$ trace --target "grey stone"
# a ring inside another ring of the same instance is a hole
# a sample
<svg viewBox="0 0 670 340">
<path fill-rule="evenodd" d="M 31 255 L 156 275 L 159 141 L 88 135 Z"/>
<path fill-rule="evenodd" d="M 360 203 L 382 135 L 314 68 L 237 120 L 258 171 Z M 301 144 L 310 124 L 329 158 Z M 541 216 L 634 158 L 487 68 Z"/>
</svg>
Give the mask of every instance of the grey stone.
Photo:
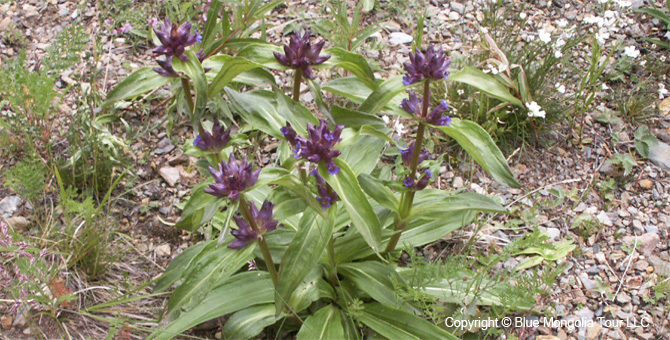
<svg viewBox="0 0 670 340">
<path fill-rule="evenodd" d="M 160 167 L 159 173 L 162 178 L 171 186 L 175 186 L 176 182 L 180 179 L 180 174 L 178 169 L 174 167 L 166 166 L 161 168 Z"/>
<path fill-rule="evenodd" d="M 414 38 L 410 35 L 400 32 L 394 32 L 390 34 L 389 39 L 389 43 L 392 45 L 399 45 L 408 44 L 412 42 Z"/>
<path fill-rule="evenodd" d="M 0 213 L 3 217 L 8 218 L 12 216 L 17 209 L 18 211 L 18 206 L 21 202 L 21 198 L 18 196 L 8 196 L 0 201 Z"/>
<path fill-rule="evenodd" d="M 657 234 L 659 230 L 658 229 L 656 226 L 649 224 L 645 226 L 645 231 L 648 233 L 652 233 Z"/>
<path fill-rule="evenodd" d="M 649 151 L 649 160 L 658 166 L 666 170 L 670 170 L 670 146 L 667 144 L 659 141 L 656 145 L 650 146 Z"/>
<path fill-rule="evenodd" d="M 159 210 L 160 213 L 166 216 L 169 215 L 170 209 L 167 207 L 161 207 Z"/>
<path fill-rule="evenodd" d="M 462 4 L 454 1 L 450 3 L 450 6 L 452 10 L 457 12 L 461 14 L 464 14 L 465 10 L 465 6 Z"/>
<path fill-rule="evenodd" d="M 171 249 L 169 244 L 164 244 L 155 248 L 155 252 L 156 256 L 170 256 L 171 254 Z"/>
<path fill-rule="evenodd" d="M 595 282 L 589 278 L 587 273 L 583 272 L 578 276 L 583 285 L 585 289 L 590 290 L 594 289 L 595 287 Z"/>
<path fill-rule="evenodd" d="M 605 211 L 601 211 L 597 216 L 598 221 L 604 225 L 607 226 L 613 226 L 613 224 L 609 216 L 608 215 Z"/>
<path fill-rule="evenodd" d="M 452 186 L 457 189 L 463 188 L 464 186 L 464 182 L 462 178 L 457 176 L 453 179 Z"/>
<path fill-rule="evenodd" d="M 154 154 L 159 155 L 165 154 L 170 152 L 176 148 L 168 138 L 163 138 L 158 144 L 156 149 L 153 152 Z"/>
<path fill-rule="evenodd" d="M 547 228 L 546 233 L 550 238 L 551 241 L 556 241 L 560 240 L 560 238 L 561 234 L 559 229 L 557 228 Z"/>
</svg>

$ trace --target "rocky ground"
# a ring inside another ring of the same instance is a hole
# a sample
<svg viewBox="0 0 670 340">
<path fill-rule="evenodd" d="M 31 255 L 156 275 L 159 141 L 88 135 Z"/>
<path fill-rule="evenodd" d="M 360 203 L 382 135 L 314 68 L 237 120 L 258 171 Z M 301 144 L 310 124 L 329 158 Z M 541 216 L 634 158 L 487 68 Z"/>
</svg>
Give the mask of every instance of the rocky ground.
<svg viewBox="0 0 670 340">
<path fill-rule="evenodd" d="M 597 321 L 578 329 L 536 327 L 517 333 L 527 339 L 668 339 L 670 315 L 667 295 L 657 296 L 662 289 L 670 292 L 670 257 L 668 246 L 670 223 L 670 151 L 659 148 L 653 162 L 642 159 L 629 176 L 623 176 L 617 168 L 605 162 L 613 153 L 610 134 L 614 128 L 631 139 L 636 127 L 622 123 L 616 126 L 602 125 L 592 120 L 587 121 L 585 134 L 594 141 L 578 149 L 566 142 L 567 124 L 558 124 L 553 133 L 543 137 L 553 141 L 547 148 L 523 147 L 509 155 L 510 165 L 524 188 L 518 189 L 503 188 L 478 169 L 442 167 L 439 185 L 495 195 L 517 211 L 531 211 L 539 228 L 554 240 L 575 239 L 578 248 L 562 260 L 568 267 L 552 290 L 552 296 L 539 304 L 547 306 L 545 315 L 566 320 L 584 319 Z M 188 125 L 176 125 L 171 139 L 165 131 L 166 101 L 155 100 L 142 113 L 133 105 L 122 113 L 134 128 L 156 127 L 130 145 L 134 158 L 135 185 L 127 200 L 118 202 L 114 213 L 118 218 L 120 232 L 129 236 L 113 242 L 122 255 L 103 282 L 112 286 L 127 272 L 137 285 L 158 276 L 175 256 L 193 243 L 192 236 L 168 225 L 178 219 L 180 210 L 175 207 L 199 180 L 193 166 L 194 159 L 183 154 L 178 147 L 191 133 Z M 104 54 L 96 66 L 106 73 L 98 88 L 105 93 L 133 70 L 153 63 L 147 44 L 129 44 L 127 36 L 115 34 L 99 20 L 98 6 L 63 0 L 27 0 L 0 4 L 0 32 L 7 32 L 12 25 L 26 36 L 27 67 L 33 67 L 49 47 L 57 32 L 70 23 L 82 23 L 89 35 L 99 37 Z M 483 13 L 476 2 L 447 2 L 432 0 L 427 7 L 428 18 L 426 40 L 443 44 L 446 49 L 466 53 L 472 51 L 472 39 L 479 31 L 477 24 Z M 409 53 L 413 23 L 410 15 L 402 14 L 390 18 L 379 10 L 366 17 L 368 22 L 387 20 L 382 31 L 376 37 L 385 48 L 363 52 L 383 69 L 396 72 Z M 577 22 L 594 12 L 595 1 L 535 1 L 523 10 L 531 22 L 524 34 L 534 34 L 538 27 L 554 27 L 561 18 Z M 55 325 L 38 321 L 32 326 L 20 317 L 10 315 L 0 303 L 0 314 L 3 318 L 0 339 L 54 338 Z M 30 228 L 31 208 L 9 188 L 1 188 L 0 213 L 16 228 Z M 64 323 L 73 338 L 105 337 L 108 327 L 103 323 L 73 312 Z M 297 17 L 308 19 L 322 15 L 320 3 L 310 0 L 302 0 L 277 11 L 272 19 L 277 26 Z M 639 38 L 659 33 L 660 25 L 652 20 L 641 20 L 639 15 L 627 14 L 634 21 L 619 34 L 627 45 L 647 46 Z M 121 312 L 125 317 L 148 321 L 159 315 L 165 299 L 152 297 Z M 503 245 L 533 226 L 512 230 L 490 224 L 477 237 L 482 248 L 492 240 Z M 64 96 L 53 122 L 54 133 L 65 124 L 76 107 L 76 91 L 71 91 Z M 648 122 L 652 131 L 661 141 L 670 142 L 670 117 L 666 110 Z M 79 76 L 91 71 L 81 68 L 83 62 L 61 75 L 56 85 L 61 88 L 79 83 Z M 113 296 L 96 290 L 81 292 L 80 300 L 95 304 Z M 69 273 L 62 273 L 73 292 L 98 284 L 77 280 Z M 10 45 L 5 37 L 0 43 L 2 57 L 14 58 L 21 47 Z M 268 40 L 281 40 L 281 29 L 269 29 Z M 559 205 L 552 189 L 568 193 Z M 17 159 L 3 159 L 0 169 L 8 169 Z M 128 332 L 118 339 L 143 338 Z M 621 184 L 608 188 L 603 184 L 611 179 Z M 513 266 L 524 259 L 518 256 L 505 266 Z M 645 51 L 657 55 L 670 56 L 667 51 Z M 633 8 L 643 6 L 645 1 L 633 1 Z M 521 1 L 511 1 L 510 6 L 521 6 Z M 216 333 L 217 324 L 212 324 L 210 332 Z"/>
</svg>

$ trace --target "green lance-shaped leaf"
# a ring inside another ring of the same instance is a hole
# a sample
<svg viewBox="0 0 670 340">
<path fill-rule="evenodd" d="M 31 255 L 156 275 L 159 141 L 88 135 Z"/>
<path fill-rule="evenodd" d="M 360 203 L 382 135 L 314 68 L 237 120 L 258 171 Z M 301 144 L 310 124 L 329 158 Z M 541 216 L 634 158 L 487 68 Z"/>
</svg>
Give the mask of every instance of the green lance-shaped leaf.
<svg viewBox="0 0 670 340">
<path fill-rule="evenodd" d="M 126 100 L 134 98 L 138 96 L 154 90 L 168 83 L 172 78 L 162 76 L 153 70 L 153 67 L 144 67 L 134 72 L 123 80 L 109 93 L 103 106 L 107 106 L 121 100 Z"/>
<path fill-rule="evenodd" d="M 392 308 L 379 303 L 369 303 L 364 305 L 364 309 L 358 317 L 360 321 L 384 337 L 391 340 L 407 340 L 414 339 L 418 340 L 435 339 L 460 340 L 459 338 L 422 318 L 412 313 Z"/>
<path fill-rule="evenodd" d="M 277 290 L 275 296 L 275 303 L 277 316 L 283 310 L 295 289 L 312 270 L 317 265 L 332 234 L 334 218 L 331 213 L 331 218 L 324 220 L 317 217 L 313 210 L 307 210 L 300 222 L 300 227 L 285 254 L 282 260 L 279 272 L 279 280 Z"/>
<path fill-rule="evenodd" d="M 385 207 L 393 211 L 398 212 L 399 202 L 394 193 L 385 185 L 381 182 L 375 178 L 367 174 L 362 173 L 358 176 L 358 180 L 363 190 L 371 197 L 380 204 Z"/>
<path fill-rule="evenodd" d="M 316 126 L 319 122 L 318 120 L 309 109 L 299 102 L 294 100 L 278 89 L 275 93 L 276 94 L 277 108 L 278 114 L 282 116 L 286 121 L 290 123 L 297 133 L 306 136 L 307 132 L 306 127 L 308 122 Z"/>
<path fill-rule="evenodd" d="M 209 91 L 208 96 L 212 98 L 222 90 L 226 86 L 232 82 L 237 76 L 247 71 L 257 68 L 263 67 L 262 65 L 255 63 L 243 58 L 236 57 L 232 57 L 226 60 L 214 79 L 209 86 Z"/>
<path fill-rule="evenodd" d="M 196 260 L 190 265 L 194 267 L 190 274 L 184 278 L 184 282 L 176 288 L 168 302 L 168 316 L 172 318 L 178 315 L 182 312 L 182 308 L 188 310 L 198 305 L 210 291 L 212 287 L 216 286 L 233 274 L 249 261 L 253 258 L 254 245 L 245 248 L 241 250 L 231 249 L 223 245 L 205 254 L 199 254 L 197 263 Z"/>
<path fill-rule="evenodd" d="M 327 340 L 344 339 L 344 329 L 342 323 L 340 309 L 332 305 L 327 305 L 318 310 L 316 313 L 307 318 L 301 327 L 297 335 L 297 340 Z"/>
<path fill-rule="evenodd" d="M 343 68 L 349 71 L 366 84 L 371 89 L 375 89 L 380 85 L 378 85 L 372 69 L 369 65 L 365 57 L 357 53 L 347 51 L 343 49 L 335 47 L 327 50 L 323 53 L 331 55 L 331 57 L 324 65 L 334 66 Z"/>
<path fill-rule="evenodd" d="M 209 246 L 213 246 L 216 242 L 215 240 L 201 242 L 188 248 L 176 257 L 170 264 L 156 282 L 153 292 L 157 294 L 166 290 L 183 276 L 186 270 L 194 259 Z"/>
<path fill-rule="evenodd" d="M 178 228 L 192 232 L 196 230 L 201 225 L 211 220 L 218 211 L 220 207 L 224 205 L 226 201 L 220 200 L 216 200 L 216 197 L 204 192 L 204 189 L 209 186 L 210 183 L 206 182 L 198 185 L 193 189 L 193 193 L 186 203 L 185 207 L 179 220 L 175 226 Z"/>
<path fill-rule="evenodd" d="M 193 81 L 194 93 L 190 94 L 194 96 L 195 100 L 194 101 L 195 106 L 192 115 L 193 126 L 197 126 L 200 121 L 208 100 L 207 93 L 208 86 L 204 70 L 196 55 L 191 51 L 186 51 L 184 55 L 188 55 L 189 61 L 185 62 L 178 58 L 173 58 L 172 64 L 175 71 L 184 73 Z"/>
<path fill-rule="evenodd" d="M 238 56 L 272 69 L 285 69 L 285 67 L 278 63 L 273 53 L 275 52 L 284 53 L 281 47 L 272 44 L 262 43 L 247 43 L 244 44 L 245 47 L 241 48 L 237 54 Z"/>
<path fill-rule="evenodd" d="M 278 319 L 274 314 L 274 306 L 271 304 L 265 304 L 251 307 L 234 313 L 227 321 L 222 331 L 222 337 L 225 339 L 231 339 L 240 340 L 253 338 L 262 332 L 267 327 L 275 323 Z"/>
<path fill-rule="evenodd" d="M 359 107 L 359 111 L 372 114 L 376 114 L 389 102 L 399 94 L 405 91 L 406 87 L 403 83 L 402 76 L 396 76 L 386 80 L 375 89 Z"/>
<path fill-rule="evenodd" d="M 342 125 L 346 127 L 360 127 L 366 125 L 368 125 L 382 128 L 386 128 L 386 124 L 382 119 L 375 115 L 367 113 L 344 108 L 335 104 L 331 106 L 331 110 L 330 112 L 335 122 Z"/>
<path fill-rule="evenodd" d="M 235 91 L 227 87 L 225 91 L 231 103 L 235 109 L 246 122 L 265 133 L 278 138 L 282 138 L 280 129 L 285 125 L 285 121 L 277 111 L 275 96 L 273 92 L 262 90 L 255 90 L 243 93 Z"/>
<path fill-rule="evenodd" d="M 391 307 L 415 312 L 415 309 L 401 299 L 397 293 L 395 284 L 404 285 L 404 281 L 392 267 L 377 261 L 365 261 L 367 262 L 346 263 L 338 266 L 338 271 L 344 277 L 354 282 L 356 286 L 377 301 Z"/>
<path fill-rule="evenodd" d="M 477 124 L 471 121 L 453 118 L 450 126 L 434 126 L 458 142 L 461 147 L 485 170 L 498 182 L 512 188 L 517 188 L 521 186 L 514 177 L 501 151 L 493 141 L 486 131 Z"/>
<path fill-rule="evenodd" d="M 191 310 L 184 313 L 178 318 L 167 325 L 160 327 L 150 335 L 148 339 L 164 340 L 168 340 L 197 325 L 206 321 L 228 314 L 253 306 L 261 304 L 268 304 L 274 302 L 274 287 L 271 278 L 267 272 L 254 272 L 245 272 L 232 276 L 219 286 L 213 289 L 203 300 L 203 302 Z"/>
<path fill-rule="evenodd" d="M 323 165 L 318 168 L 321 175 L 335 191 L 341 199 L 343 204 L 355 227 L 375 253 L 379 254 L 381 238 L 381 224 L 372 206 L 363 192 L 354 173 L 346 162 L 340 159 L 334 159 L 335 163 L 340 169 L 338 175 L 329 175 L 327 169 Z"/>
<path fill-rule="evenodd" d="M 462 193 L 446 197 L 444 197 L 446 192 L 441 190 L 435 190 L 439 195 L 431 195 L 425 199 L 421 199 L 420 197 L 416 197 L 410 215 L 411 218 L 420 218 L 434 220 L 446 218 L 451 214 L 458 211 L 482 211 L 496 213 L 508 213 L 507 210 L 492 198 L 480 194 L 472 193 Z"/>
<path fill-rule="evenodd" d="M 476 88 L 490 96 L 520 107 L 524 107 L 524 104 L 518 98 L 514 97 L 504 85 L 499 82 L 492 76 L 472 67 L 465 67 L 462 69 L 449 75 L 449 80 L 466 84 Z"/>
</svg>

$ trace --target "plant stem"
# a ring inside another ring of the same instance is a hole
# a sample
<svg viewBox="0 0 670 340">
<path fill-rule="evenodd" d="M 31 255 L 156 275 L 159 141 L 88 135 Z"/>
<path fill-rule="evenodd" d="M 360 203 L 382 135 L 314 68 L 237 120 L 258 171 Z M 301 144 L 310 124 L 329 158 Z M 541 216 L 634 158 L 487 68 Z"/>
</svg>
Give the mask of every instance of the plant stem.
<svg viewBox="0 0 670 340">
<path fill-rule="evenodd" d="M 415 144 L 415 146 L 410 164 L 410 178 L 415 179 L 417 170 L 425 132 L 425 123 L 423 120 L 427 115 L 430 102 L 430 82 L 427 78 L 424 85 L 423 101 L 421 117 L 417 117 L 420 119 Z M 407 220 L 410 214 L 415 194 L 415 190 L 411 190 L 403 194 L 401 200 L 399 208 L 399 215 L 395 221 L 395 227 L 396 233 L 393 235 L 386 248 L 386 253 L 395 250 L 403 229 L 409 224 Z"/>
<path fill-rule="evenodd" d="M 337 264 L 335 255 L 334 240 L 333 236 L 331 235 L 327 246 L 328 248 L 328 252 L 330 256 L 331 266 L 332 264 L 332 269 L 329 274 L 331 283 L 332 283 L 334 287 L 339 285 L 339 280 L 337 276 Z M 330 216 L 332 217 L 332 213 Z"/>
<path fill-rule="evenodd" d="M 194 104 L 193 99 L 191 95 L 191 90 L 189 80 L 186 78 L 181 78 L 182 86 L 184 90 L 187 103 L 191 113 L 194 113 Z"/>
<path fill-rule="evenodd" d="M 299 101 L 300 93 L 300 88 L 302 77 L 302 70 L 300 69 L 296 69 L 295 72 L 293 87 L 293 98 L 295 101 Z"/>
<path fill-rule="evenodd" d="M 251 227 L 260 237 L 257 240 L 265 261 L 265 262 L 274 284 L 276 288 L 278 284 L 278 275 L 267 244 L 261 234 L 259 228 L 256 223 L 250 211 L 249 204 L 242 194 L 240 197 L 239 204 L 240 211 Z"/>
</svg>

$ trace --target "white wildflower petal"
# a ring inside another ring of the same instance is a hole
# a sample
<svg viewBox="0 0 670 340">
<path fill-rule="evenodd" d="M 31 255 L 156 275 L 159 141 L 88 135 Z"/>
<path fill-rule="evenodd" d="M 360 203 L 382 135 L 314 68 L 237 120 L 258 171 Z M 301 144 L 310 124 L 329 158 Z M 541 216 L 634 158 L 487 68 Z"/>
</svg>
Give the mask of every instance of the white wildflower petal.
<svg viewBox="0 0 670 340">
<path fill-rule="evenodd" d="M 633 46 L 629 46 L 624 48 L 624 53 L 625 55 L 634 59 L 638 57 L 640 55 L 640 51 L 635 48 L 637 47 Z"/>
<path fill-rule="evenodd" d="M 540 29 L 538 32 L 539 39 L 543 42 L 545 43 L 549 43 L 551 40 L 551 34 L 543 29 Z"/>
<path fill-rule="evenodd" d="M 525 12 L 523 12 L 519 14 L 519 17 L 523 20 L 524 18 L 525 20 L 527 16 Z"/>
<path fill-rule="evenodd" d="M 562 57 L 563 55 L 561 51 L 560 50 L 557 50 L 555 51 L 554 52 L 555 59 L 556 57 L 557 59 Z"/>
<path fill-rule="evenodd" d="M 556 22 L 556 23 L 559 28 L 565 28 L 570 23 L 564 18 L 561 19 Z"/>
<path fill-rule="evenodd" d="M 658 84 L 659 88 L 658 92 L 659 94 L 659 99 L 662 99 L 670 93 L 665 87 L 666 86 L 662 83 L 660 83 Z"/>
</svg>

